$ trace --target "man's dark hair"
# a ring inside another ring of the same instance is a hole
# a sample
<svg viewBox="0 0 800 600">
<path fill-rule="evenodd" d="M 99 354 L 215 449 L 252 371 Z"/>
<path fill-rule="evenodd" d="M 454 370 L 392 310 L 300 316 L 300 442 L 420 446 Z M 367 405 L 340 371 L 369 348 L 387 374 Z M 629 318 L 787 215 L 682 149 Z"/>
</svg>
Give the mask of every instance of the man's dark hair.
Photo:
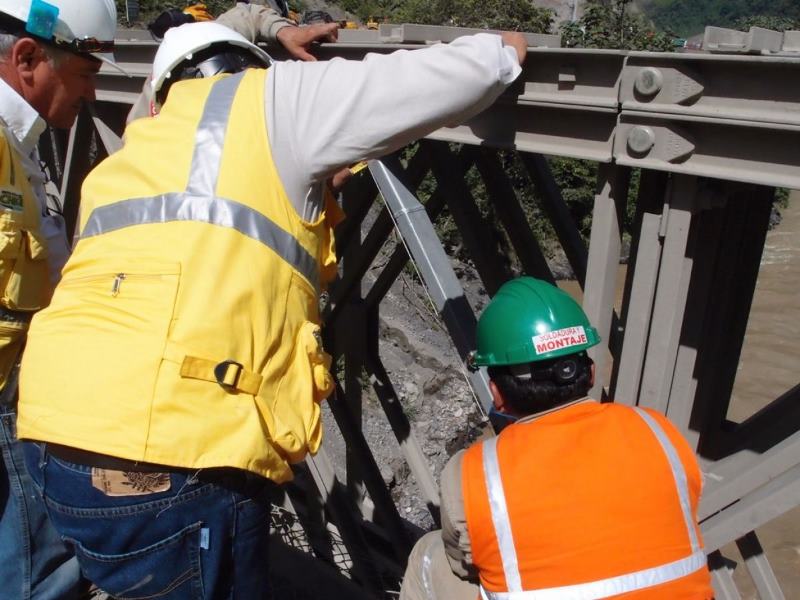
<svg viewBox="0 0 800 600">
<path fill-rule="evenodd" d="M 489 367 L 488 373 L 513 411 L 521 416 L 538 413 L 586 396 L 592 385 L 592 361 L 584 352 L 522 365 Z"/>
</svg>

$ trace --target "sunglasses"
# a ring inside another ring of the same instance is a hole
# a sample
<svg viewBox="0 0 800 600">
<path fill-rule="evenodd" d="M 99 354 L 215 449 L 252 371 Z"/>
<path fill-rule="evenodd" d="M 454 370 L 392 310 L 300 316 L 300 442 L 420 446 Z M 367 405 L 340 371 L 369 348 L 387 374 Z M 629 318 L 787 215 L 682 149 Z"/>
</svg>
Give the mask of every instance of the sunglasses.
<svg viewBox="0 0 800 600">
<path fill-rule="evenodd" d="M 107 41 L 99 40 L 93 37 L 86 37 L 88 38 L 76 39 L 69 42 L 59 41 L 55 42 L 58 46 L 63 47 L 82 54 L 99 53 L 110 53 L 114 51 L 115 44 L 113 40 Z"/>
</svg>

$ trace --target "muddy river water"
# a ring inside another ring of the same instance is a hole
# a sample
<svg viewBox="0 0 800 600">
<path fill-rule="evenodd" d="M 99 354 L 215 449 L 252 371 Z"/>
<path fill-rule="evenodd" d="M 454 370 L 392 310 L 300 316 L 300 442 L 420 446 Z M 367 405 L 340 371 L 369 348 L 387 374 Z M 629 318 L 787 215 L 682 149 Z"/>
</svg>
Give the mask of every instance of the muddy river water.
<svg viewBox="0 0 800 600">
<path fill-rule="evenodd" d="M 733 422 L 743 420 L 800 382 L 800 192 L 794 192 L 788 208 L 781 211 L 783 218 L 779 226 L 768 233 L 756 290 L 728 415 Z M 800 507 L 760 528 L 757 532 L 787 599 L 800 597 Z M 745 600 L 758 598 L 744 568 L 737 568 L 735 574 L 738 586 Z M 734 546 L 723 552 L 738 562 L 740 558 Z"/>
</svg>

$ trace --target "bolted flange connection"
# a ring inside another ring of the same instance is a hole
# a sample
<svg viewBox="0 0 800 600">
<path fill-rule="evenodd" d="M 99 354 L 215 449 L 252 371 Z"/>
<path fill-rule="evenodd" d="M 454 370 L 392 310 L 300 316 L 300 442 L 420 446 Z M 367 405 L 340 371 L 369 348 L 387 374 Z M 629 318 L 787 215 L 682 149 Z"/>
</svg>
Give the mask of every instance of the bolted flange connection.
<svg viewBox="0 0 800 600">
<path fill-rule="evenodd" d="M 639 72 L 634 83 L 635 90 L 639 93 L 646 96 L 652 96 L 658 93 L 663 88 L 663 74 L 659 69 L 652 67 L 646 67 Z"/>
</svg>

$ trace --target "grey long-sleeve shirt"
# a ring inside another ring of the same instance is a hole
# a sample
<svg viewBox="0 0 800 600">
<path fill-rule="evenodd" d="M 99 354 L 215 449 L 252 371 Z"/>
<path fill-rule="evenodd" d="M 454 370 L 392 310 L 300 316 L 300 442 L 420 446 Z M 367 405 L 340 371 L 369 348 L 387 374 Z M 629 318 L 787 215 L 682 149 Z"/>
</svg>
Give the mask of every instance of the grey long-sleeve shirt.
<svg viewBox="0 0 800 600">
<path fill-rule="evenodd" d="M 445 124 L 460 123 L 490 106 L 521 71 L 515 50 L 504 46 L 500 37 L 490 33 L 459 38 L 449 44 L 441 44 L 417 50 L 402 50 L 389 54 L 369 54 L 362 62 L 336 59 L 311 63 L 288 61 L 275 63 L 266 84 L 266 119 L 273 156 L 283 185 L 297 212 L 306 220 L 313 220 L 320 211 L 318 186 L 337 169 L 360 160 L 381 156 L 424 136 Z"/>
</svg>

